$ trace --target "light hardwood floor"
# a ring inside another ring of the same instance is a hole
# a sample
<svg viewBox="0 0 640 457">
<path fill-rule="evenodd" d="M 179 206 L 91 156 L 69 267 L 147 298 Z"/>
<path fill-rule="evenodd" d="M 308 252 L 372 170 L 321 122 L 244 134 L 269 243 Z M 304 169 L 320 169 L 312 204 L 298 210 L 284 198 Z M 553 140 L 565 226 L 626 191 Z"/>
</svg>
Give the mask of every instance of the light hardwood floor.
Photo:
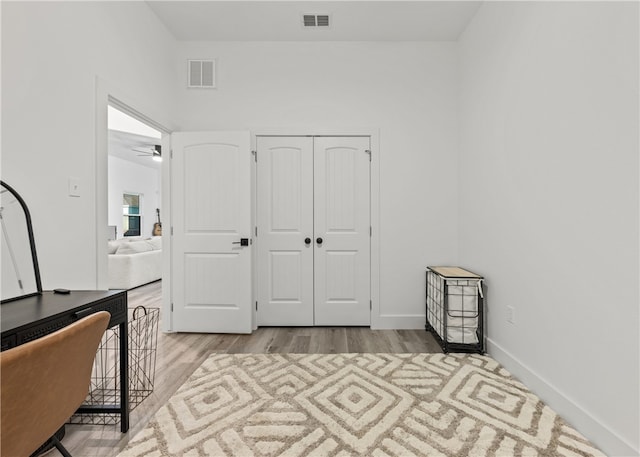
<svg viewBox="0 0 640 457">
<path fill-rule="evenodd" d="M 222 334 L 159 333 L 154 392 L 131 412 L 131 427 L 127 434 L 120 433 L 119 423 L 115 425 L 68 425 L 63 443 L 74 457 L 109 457 L 117 455 L 137 432 L 143 428 L 155 413 L 187 379 L 210 353 L 427 353 L 442 352 L 432 336 L 423 330 L 375 330 L 357 327 L 287 327 L 281 328 L 267 327 L 258 329 L 250 335 Z M 148 307 L 161 307 L 161 281 L 129 291 L 128 295 L 129 307 L 141 305 Z M 49 452 L 49 456 L 58 455 L 56 450 Z"/>
</svg>

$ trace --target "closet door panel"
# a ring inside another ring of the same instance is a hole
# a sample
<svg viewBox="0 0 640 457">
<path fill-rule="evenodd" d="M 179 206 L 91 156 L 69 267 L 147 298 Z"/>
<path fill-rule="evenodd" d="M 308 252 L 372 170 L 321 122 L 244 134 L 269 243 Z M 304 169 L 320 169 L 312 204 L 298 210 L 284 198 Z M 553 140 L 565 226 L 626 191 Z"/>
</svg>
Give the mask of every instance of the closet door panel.
<svg viewBox="0 0 640 457">
<path fill-rule="evenodd" d="M 368 137 L 315 137 L 314 142 L 314 239 L 315 325 L 370 325 L 370 161 Z"/>
<path fill-rule="evenodd" d="M 305 239 L 313 236 L 313 139 L 309 137 L 257 137 L 257 217 L 258 235 L 257 239 L 258 325 L 266 326 L 272 325 L 313 326 L 313 243 L 306 244 Z"/>
</svg>

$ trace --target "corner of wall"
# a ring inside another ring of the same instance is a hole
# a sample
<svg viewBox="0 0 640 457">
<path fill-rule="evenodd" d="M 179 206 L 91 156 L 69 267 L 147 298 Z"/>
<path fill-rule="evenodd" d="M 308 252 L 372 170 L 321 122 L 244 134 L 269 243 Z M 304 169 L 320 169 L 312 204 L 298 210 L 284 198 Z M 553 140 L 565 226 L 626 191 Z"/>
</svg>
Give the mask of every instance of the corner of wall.
<svg viewBox="0 0 640 457">
<path fill-rule="evenodd" d="M 629 443 L 609 428 L 600 420 L 593 415 L 582 406 L 575 402 L 568 393 L 562 391 L 551 382 L 540 375 L 500 345 L 488 338 L 487 343 L 487 353 L 501 364 L 515 377 L 521 380 L 526 380 L 527 387 L 546 403 L 553 406 L 554 411 L 564 418 L 571 417 L 571 425 L 579 430 L 595 444 L 603 449 L 607 449 L 611 456 L 623 456 L 630 457 L 640 455 L 640 449 Z"/>
</svg>

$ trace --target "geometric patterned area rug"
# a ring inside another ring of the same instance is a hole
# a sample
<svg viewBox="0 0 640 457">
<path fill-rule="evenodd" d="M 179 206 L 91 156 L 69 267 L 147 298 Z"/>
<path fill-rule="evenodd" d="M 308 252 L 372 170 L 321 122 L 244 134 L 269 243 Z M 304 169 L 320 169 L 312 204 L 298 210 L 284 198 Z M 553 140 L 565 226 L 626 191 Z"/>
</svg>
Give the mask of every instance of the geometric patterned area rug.
<svg viewBox="0 0 640 457">
<path fill-rule="evenodd" d="M 147 426 L 132 439 L 118 457 L 275 456 L 365 456 L 378 457 L 401 456 L 505 456 L 600 456 L 604 455 L 490 357 L 465 354 L 212 354 L 157 413 Z"/>
</svg>

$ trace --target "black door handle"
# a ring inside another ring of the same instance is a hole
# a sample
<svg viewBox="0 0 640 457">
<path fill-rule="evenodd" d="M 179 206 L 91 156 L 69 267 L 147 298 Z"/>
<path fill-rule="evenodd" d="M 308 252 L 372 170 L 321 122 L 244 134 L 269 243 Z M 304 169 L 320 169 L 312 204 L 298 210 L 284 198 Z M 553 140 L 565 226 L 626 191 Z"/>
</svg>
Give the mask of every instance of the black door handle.
<svg viewBox="0 0 640 457">
<path fill-rule="evenodd" d="M 309 245 L 311 242 L 311 240 L 308 236 L 304 241 L 306 245 Z"/>
<path fill-rule="evenodd" d="M 316 241 L 318 244 L 322 244 L 323 243 L 323 239 L 320 237 L 318 237 Z"/>
<path fill-rule="evenodd" d="M 249 246 L 249 239 L 247 238 L 241 238 L 241 240 L 236 242 L 232 242 L 232 244 L 238 244 L 241 246 Z"/>
</svg>

